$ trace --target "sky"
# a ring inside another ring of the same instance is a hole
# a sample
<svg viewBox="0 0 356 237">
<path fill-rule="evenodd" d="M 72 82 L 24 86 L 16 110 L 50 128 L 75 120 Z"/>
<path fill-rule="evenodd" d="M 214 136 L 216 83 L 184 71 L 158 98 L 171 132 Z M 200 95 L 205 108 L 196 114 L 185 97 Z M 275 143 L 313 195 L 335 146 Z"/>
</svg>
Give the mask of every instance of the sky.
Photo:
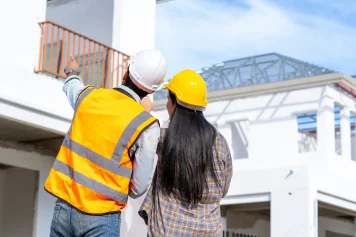
<svg viewBox="0 0 356 237">
<path fill-rule="evenodd" d="M 156 16 L 156 48 L 161 49 L 168 61 L 167 79 L 171 78 L 174 74 L 184 69 L 189 68 L 197 71 L 204 67 L 208 67 L 228 60 L 274 52 L 351 75 L 356 75 L 356 0 L 175 0 L 157 5 Z"/>
</svg>

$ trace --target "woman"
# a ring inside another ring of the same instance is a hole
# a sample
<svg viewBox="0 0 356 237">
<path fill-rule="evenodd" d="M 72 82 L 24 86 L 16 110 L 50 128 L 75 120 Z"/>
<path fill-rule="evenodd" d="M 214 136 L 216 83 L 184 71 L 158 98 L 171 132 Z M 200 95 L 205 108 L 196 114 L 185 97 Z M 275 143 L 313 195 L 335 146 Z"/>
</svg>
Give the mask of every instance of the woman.
<svg viewBox="0 0 356 237">
<path fill-rule="evenodd" d="M 148 226 L 148 236 L 222 236 L 222 229 L 220 211 L 220 201 L 227 193 L 232 175 L 232 161 L 227 142 L 224 138 L 204 117 L 202 112 L 208 104 L 206 96 L 207 92 L 204 80 L 195 72 L 191 70 L 185 70 L 175 75 L 172 79 L 164 88 L 169 90 L 168 102 L 166 106 L 170 117 L 169 128 L 161 130 L 160 144 L 157 151 L 159 157 L 156 170 L 151 187 L 141 207 L 139 213 Z"/>
</svg>

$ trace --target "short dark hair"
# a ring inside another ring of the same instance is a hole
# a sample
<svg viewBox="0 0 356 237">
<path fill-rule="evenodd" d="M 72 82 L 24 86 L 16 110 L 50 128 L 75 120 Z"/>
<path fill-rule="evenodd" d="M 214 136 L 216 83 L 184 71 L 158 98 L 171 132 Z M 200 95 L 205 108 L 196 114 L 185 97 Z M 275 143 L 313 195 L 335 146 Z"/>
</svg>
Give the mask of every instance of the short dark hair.
<svg viewBox="0 0 356 237">
<path fill-rule="evenodd" d="M 123 85 L 129 88 L 137 94 L 141 99 L 147 96 L 148 94 L 148 92 L 142 90 L 135 85 L 132 80 L 129 74 L 129 72 L 128 70 L 124 77 L 127 77 L 125 78 L 124 79 L 124 80 L 122 84 Z"/>
</svg>

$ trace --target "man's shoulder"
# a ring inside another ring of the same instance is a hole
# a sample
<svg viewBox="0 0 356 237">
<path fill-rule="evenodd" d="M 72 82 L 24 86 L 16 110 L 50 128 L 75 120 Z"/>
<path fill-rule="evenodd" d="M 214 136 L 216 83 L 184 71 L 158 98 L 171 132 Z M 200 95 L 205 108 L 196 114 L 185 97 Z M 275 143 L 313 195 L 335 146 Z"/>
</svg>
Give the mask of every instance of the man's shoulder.
<svg viewBox="0 0 356 237">
<path fill-rule="evenodd" d="M 150 124 L 139 136 L 136 142 L 135 141 L 135 146 L 139 146 L 147 143 L 147 141 L 153 141 L 153 139 L 157 139 L 157 142 L 160 134 L 160 128 L 158 123 L 157 122 L 153 122 L 155 123 Z"/>
<path fill-rule="evenodd" d="M 154 117 L 152 118 L 156 119 L 156 121 L 149 125 L 145 131 L 146 132 L 152 131 L 157 132 L 161 131 L 160 130 L 160 126 L 158 120 Z"/>
<path fill-rule="evenodd" d="M 159 136 L 160 132 L 160 126 L 158 122 L 158 120 L 155 121 L 151 124 L 146 127 L 141 133 L 142 134 L 140 134 L 138 139 L 139 139 L 144 136 L 151 136 L 153 134 L 155 136 Z"/>
</svg>

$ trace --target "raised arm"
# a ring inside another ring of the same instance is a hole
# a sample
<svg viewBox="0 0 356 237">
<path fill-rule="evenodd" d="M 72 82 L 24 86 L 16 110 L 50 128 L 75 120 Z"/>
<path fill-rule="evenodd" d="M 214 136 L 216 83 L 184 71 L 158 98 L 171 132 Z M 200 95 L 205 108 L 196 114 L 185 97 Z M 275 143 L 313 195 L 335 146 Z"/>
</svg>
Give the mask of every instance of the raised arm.
<svg viewBox="0 0 356 237">
<path fill-rule="evenodd" d="M 65 81 L 63 86 L 63 90 L 65 93 L 69 102 L 74 110 L 77 99 L 80 94 L 86 87 L 79 76 L 79 64 L 76 62 L 72 56 L 70 56 L 70 60 L 64 70 L 65 71 L 67 75 L 67 79 Z"/>
</svg>

